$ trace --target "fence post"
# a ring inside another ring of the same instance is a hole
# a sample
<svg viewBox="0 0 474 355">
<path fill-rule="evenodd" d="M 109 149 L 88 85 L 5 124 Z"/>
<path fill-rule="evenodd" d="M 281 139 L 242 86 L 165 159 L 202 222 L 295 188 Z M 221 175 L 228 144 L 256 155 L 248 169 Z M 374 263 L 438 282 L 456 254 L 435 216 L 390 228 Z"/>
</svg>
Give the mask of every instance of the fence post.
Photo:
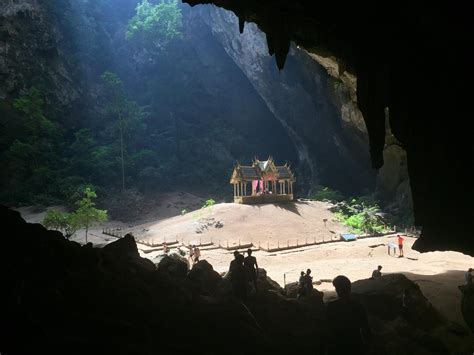
<svg viewBox="0 0 474 355">
<path fill-rule="evenodd" d="M 287 240 L 287 248 L 289 248 L 289 240 Z"/>
<path fill-rule="evenodd" d="M 299 242 L 297 238 L 296 246 L 298 247 L 299 245 L 298 246 Z"/>
</svg>

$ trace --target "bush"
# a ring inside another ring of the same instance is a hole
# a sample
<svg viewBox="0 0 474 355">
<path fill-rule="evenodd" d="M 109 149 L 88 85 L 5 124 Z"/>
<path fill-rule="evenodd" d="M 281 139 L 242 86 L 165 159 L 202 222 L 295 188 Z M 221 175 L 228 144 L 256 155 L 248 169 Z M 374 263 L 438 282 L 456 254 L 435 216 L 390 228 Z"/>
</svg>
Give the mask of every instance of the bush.
<svg viewBox="0 0 474 355">
<path fill-rule="evenodd" d="M 310 198 L 315 200 L 322 201 L 326 201 L 337 202 L 342 201 L 345 197 L 338 191 L 330 189 L 332 188 L 320 186 L 319 185 L 314 187 L 314 191 L 311 193 Z"/>
<path fill-rule="evenodd" d="M 357 234 L 366 233 L 382 233 L 388 230 L 381 215 L 381 211 L 378 205 L 376 204 L 369 205 L 365 203 L 359 203 L 360 200 L 356 199 L 352 199 L 349 201 L 344 201 L 337 204 L 330 209 L 336 213 L 337 218 L 344 224 L 349 227 L 350 231 Z"/>
</svg>

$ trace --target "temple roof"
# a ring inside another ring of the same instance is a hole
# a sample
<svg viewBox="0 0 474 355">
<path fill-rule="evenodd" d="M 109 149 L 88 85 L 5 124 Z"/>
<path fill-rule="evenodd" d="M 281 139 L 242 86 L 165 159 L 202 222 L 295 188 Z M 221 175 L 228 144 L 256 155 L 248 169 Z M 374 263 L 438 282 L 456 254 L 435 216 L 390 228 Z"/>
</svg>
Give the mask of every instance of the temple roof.
<svg viewBox="0 0 474 355">
<path fill-rule="evenodd" d="M 255 180 L 260 179 L 261 175 L 259 171 L 254 167 L 248 166 L 240 166 L 241 177 L 246 180 Z"/>
<path fill-rule="evenodd" d="M 276 166 L 277 171 L 278 173 L 278 177 L 281 179 L 292 179 L 293 177 L 293 175 L 288 166 L 284 165 L 286 166 Z"/>
<path fill-rule="evenodd" d="M 276 179 L 279 180 L 290 180 L 294 182 L 295 180 L 294 176 L 290 169 L 288 165 L 280 166 L 276 166 L 272 158 L 270 156 L 269 159 L 265 161 L 260 161 L 257 159 L 254 160 L 252 166 L 245 166 L 238 164 L 234 169 L 231 179 L 231 183 L 235 183 L 243 181 L 247 182 L 266 178 L 272 180 Z"/>
</svg>

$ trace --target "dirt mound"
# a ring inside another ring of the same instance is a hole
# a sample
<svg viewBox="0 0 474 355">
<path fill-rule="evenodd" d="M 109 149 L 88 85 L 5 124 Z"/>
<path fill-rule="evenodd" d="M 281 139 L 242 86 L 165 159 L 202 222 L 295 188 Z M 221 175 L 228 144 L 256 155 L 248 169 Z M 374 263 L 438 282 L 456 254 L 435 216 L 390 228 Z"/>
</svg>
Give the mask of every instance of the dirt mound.
<svg viewBox="0 0 474 355">
<path fill-rule="evenodd" d="M 182 215 L 162 220 L 150 225 L 147 232 L 142 235 L 142 239 L 154 241 L 160 243 L 164 241 L 177 240 L 192 243 L 200 240 L 208 242 L 212 240 L 216 244 L 233 246 L 232 245 L 253 243 L 255 246 L 262 245 L 273 247 L 288 244 L 292 245 L 313 241 L 330 240 L 335 235 L 347 231 L 347 228 L 340 223 L 329 209 L 329 205 L 323 202 L 309 201 L 297 202 L 280 204 L 248 205 L 229 203 L 219 204 Z"/>
</svg>

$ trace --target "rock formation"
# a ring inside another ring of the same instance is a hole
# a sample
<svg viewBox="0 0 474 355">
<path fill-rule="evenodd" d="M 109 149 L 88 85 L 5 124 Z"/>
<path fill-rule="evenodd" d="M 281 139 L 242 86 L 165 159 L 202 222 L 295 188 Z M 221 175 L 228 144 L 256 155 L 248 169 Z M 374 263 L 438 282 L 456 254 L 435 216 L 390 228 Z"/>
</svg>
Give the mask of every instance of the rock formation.
<svg viewBox="0 0 474 355">
<path fill-rule="evenodd" d="M 100 248 L 68 241 L 58 232 L 48 231 L 39 224 L 27 224 L 18 214 L 1 206 L 0 220 L 5 232 L 3 236 L 0 260 L 2 288 L 0 325 L 4 331 L 0 335 L 1 352 L 7 354 L 42 353 L 94 354 L 115 353 L 122 354 L 203 353 L 258 354 L 307 351 L 320 354 L 324 346 L 325 333 L 324 306 L 321 293 L 315 291 L 311 296 L 300 299 L 286 298 L 282 288 L 266 276 L 266 272 L 261 268 L 258 281 L 259 292 L 250 295 L 246 306 L 236 301 L 226 290 L 226 282 L 205 260 L 201 261 L 188 273 L 176 272 L 184 262 L 178 258 L 166 257 L 155 267 L 151 262 L 138 256 L 134 238 L 129 236 Z M 372 330 L 376 334 L 370 354 L 405 354 L 409 348 L 418 353 L 461 354 L 474 352 L 474 337 L 465 328 L 445 321 L 429 303 L 415 284 L 402 275 L 387 275 L 378 280 L 364 280 L 353 283 L 354 296 L 367 309 Z M 408 288 L 409 296 L 402 302 L 402 295 Z"/>
<path fill-rule="evenodd" d="M 421 251 L 438 250 L 458 250 L 474 255 L 474 242 L 470 225 L 466 222 L 473 214 L 472 204 L 469 198 L 474 195 L 468 167 L 472 159 L 469 136 L 465 128 L 466 120 L 472 115 L 470 101 L 472 71 L 463 70 L 471 65 L 473 57 L 468 43 L 472 43 L 473 24 L 465 7 L 439 5 L 428 8 L 421 5 L 412 6 L 408 9 L 394 2 L 382 9 L 369 4 L 355 3 L 343 6 L 338 3 L 298 1 L 255 1 L 236 2 L 231 0 L 186 0 L 188 4 L 211 3 L 232 11 L 237 15 L 240 24 L 255 22 L 266 35 L 269 53 L 274 54 L 278 68 L 283 69 L 292 42 L 332 65 L 334 75 L 345 77 L 353 75 L 357 78 L 357 104 L 363 115 L 368 131 L 372 164 L 375 169 L 384 165 L 385 129 L 385 109 L 389 108 L 390 125 L 394 135 L 407 152 L 408 169 L 414 205 L 415 224 L 423 227 L 422 235 L 414 247 Z"/>
</svg>

